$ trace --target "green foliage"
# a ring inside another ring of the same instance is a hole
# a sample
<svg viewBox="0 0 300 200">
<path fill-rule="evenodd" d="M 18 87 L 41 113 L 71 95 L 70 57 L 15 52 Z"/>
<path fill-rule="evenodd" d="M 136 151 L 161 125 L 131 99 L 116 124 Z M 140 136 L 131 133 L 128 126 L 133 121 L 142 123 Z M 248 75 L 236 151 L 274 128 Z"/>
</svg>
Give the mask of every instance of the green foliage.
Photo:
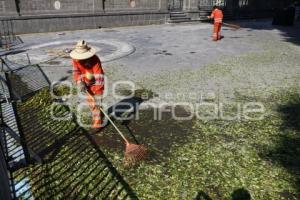
<svg viewBox="0 0 300 200">
<path fill-rule="evenodd" d="M 237 199 L 241 196 L 251 197 L 253 199 L 296 199 L 300 197 L 299 185 L 300 139 L 299 133 L 300 105 L 300 99 L 296 88 L 291 88 L 284 90 L 276 90 L 265 94 L 249 95 L 236 92 L 236 101 L 243 103 L 249 101 L 261 101 L 265 106 L 268 112 L 263 120 L 255 121 L 231 121 L 215 120 L 209 121 L 195 120 L 184 122 L 173 121 L 169 116 L 164 116 L 160 122 L 151 120 L 153 113 L 147 111 L 141 112 L 141 118 L 129 125 L 139 141 L 147 146 L 152 152 L 150 159 L 139 166 L 131 169 L 123 168 L 122 161 L 124 144 L 111 126 L 93 137 L 96 141 L 141 199 L 193 199 L 198 195 L 203 193 L 213 199 Z M 68 194 L 72 197 L 80 197 L 84 198 L 98 195 L 95 189 L 95 185 L 102 184 L 101 180 L 107 173 L 99 171 L 103 163 L 82 134 L 76 134 L 67 141 L 59 148 L 59 152 L 51 162 L 47 164 L 33 166 L 19 173 L 29 175 L 33 191 L 36 197 L 59 199 Z M 49 121 L 49 109 L 52 101 L 49 92 L 45 90 L 21 105 L 24 109 L 42 108 L 38 115 L 45 130 L 54 131 L 53 121 Z M 57 133 L 63 135 L 70 132 L 74 127 L 73 123 L 58 121 L 54 126 L 65 127 Z M 59 106 L 54 108 L 54 113 L 63 113 L 69 110 L 63 107 Z M 227 112 L 234 112 L 233 108 Z M 125 133 L 125 128 L 121 127 Z"/>
<path fill-rule="evenodd" d="M 212 199 L 233 199 L 240 195 L 245 197 L 249 193 L 253 199 L 287 199 L 285 198 L 297 199 L 300 193 L 298 185 L 300 178 L 298 168 L 300 160 L 300 149 L 296 146 L 300 143 L 299 128 L 290 125 L 291 119 L 285 120 L 291 114 L 283 112 L 282 108 L 300 106 L 300 99 L 296 89 L 285 90 L 266 96 L 256 97 L 263 102 L 267 109 L 267 114 L 263 120 L 257 121 L 228 121 L 218 120 L 208 121 L 194 120 L 192 124 L 184 123 L 173 124 L 172 121 L 165 121 L 161 124 L 157 123 L 150 129 L 152 121 L 146 120 L 142 116 L 141 128 L 137 125 L 132 125 L 136 130 L 138 137 L 142 134 L 142 130 L 153 133 L 146 134 L 145 138 L 138 138 L 156 153 L 160 161 L 156 162 L 150 161 L 143 163 L 138 167 L 130 170 L 124 169 L 119 161 L 122 154 L 113 152 L 107 149 L 108 154 L 134 188 L 141 199 L 193 199 L 201 190 Z M 161 143 L 156 143 L 156 136 L 155 131 L 165 131 L 165 135 L 160 138 Z M 187 133 L 183 133 L 181 138 L 176 136 L 176 130 L 180 129 L 184 126 Z M 241 95 L 237 97 L 241 102 L 247 102 L 250 97 Z M 300 113 L 298 109 L 292 121 L 299 120 Z M 172 143 L 166 150 L 165 136 Z"/>
</svg>

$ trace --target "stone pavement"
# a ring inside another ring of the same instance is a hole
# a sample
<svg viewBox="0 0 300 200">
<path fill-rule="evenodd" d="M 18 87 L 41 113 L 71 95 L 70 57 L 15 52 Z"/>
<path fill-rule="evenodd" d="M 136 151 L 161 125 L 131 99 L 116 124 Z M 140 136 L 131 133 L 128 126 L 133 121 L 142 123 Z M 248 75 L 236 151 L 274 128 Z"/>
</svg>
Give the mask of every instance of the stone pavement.
<svg viewBox="0 0 300 200">
<path fill-rule="evenodd" d="M 20 62 L 28 60 L 26 54 L 27 52 L 32 63 L 38 63 L 45 62 L 49 60 L 54 62 L 43 63 L 42 66 L 56 69 L 47 69 L 46 71 L 57 73 L 53 79 L 60 78 L 61 70 L 57 70 L 56 67 L 60 68 L 65 67 L 70 68 L 70 62 L 68 58 L 60 59 L 60 57 L 64 57 L 63 49 L 71 49 L 78 39 L 85 39 L 92 45 L 98 47 L 100 50 L 98 54 L 103 62 L 107 61 L 114 60 L 127 54 L 131 54 L 134 47 L 136 50 L 132 55 L 114 62 L 116 64 L 120 63 L 126 66 L 130 74 L 135 73 L 153 72 L 157 73 L 161 70 L 189 68 L 197 68 L 202 65 L 209 63 L 215 63 L 223 56 L 228 56 L 257 51 L 260 49 L 259 45 L 248 41 L 257 36 L 246 29 L 237 31 L 224 27 L 223 32 L 225 39 L 217 43 L 211 42 L 210 38 L 212 26 L 209 24 L 195 24 L 160 25 L 131 27 L 92 30 L 61 32 L 38 34 L 29 34 L 21 36 L 25 44 L 27 51 L 11 57 L 11 59 Z M 122 48 L 126 50 L 115 57 L 111 58 L 106 58 L 113 53 L 117 55 Z M 53 60 L 56 56 L 59 57 Z M 63 55 L 59 56 L 61 52 Z"/>
<path fill-rule="evenodd" d="M 234 88 L 250 87 L 251 85 L 256 87 L 280 84 L 282 80 L 299 74 L 299 68 L 300 58 L 289 59 L 289 54 L 299 52 L 299 41 L 296 36 L 299 32 L 299 24 L 295 27 L 271 27 L 271 20 L 261 20 L 257 21 L 246 21 L 234 22 L 241 24 L 243 28 L 238 30 L 223 27 L 222 32 L 224 39 L 218 42 L 211 42 L 212 25 L 203 23 L 167 25 L 158 25 L 101 29 L 91 30 L 22 35 L 26 51 L 16 55 L 12 55 L 7 58 L 17 62 L 26 63 L 28 53 L 31 63 L 40 63 L 51 80 L 70 79 L 71 71 L 71 61 L 64 51 L 73 48 L 77 40 L 84 39 L 99 50 L 98 54 L 103 62 L 104 69 L 111 80 L 131 80 L 144 88 L 160 93 L 196 90 L 214 91 L 222 85 L 232 92 Z M 276 64 L 270 66 L 264 65 L 264 58 L 280 55 L 288 54 Z M 254 55 L 254 57 L 244 60 L 239 57 Z M 287 68 L 281 65 L 283 60 Z M 190 74 L 194 76 L 200 75 L 189 79 Z M 254 61 L 258 59 L 263 61 Z M 252 68 L 248 68 L 250 64 Z"/>
</svg>

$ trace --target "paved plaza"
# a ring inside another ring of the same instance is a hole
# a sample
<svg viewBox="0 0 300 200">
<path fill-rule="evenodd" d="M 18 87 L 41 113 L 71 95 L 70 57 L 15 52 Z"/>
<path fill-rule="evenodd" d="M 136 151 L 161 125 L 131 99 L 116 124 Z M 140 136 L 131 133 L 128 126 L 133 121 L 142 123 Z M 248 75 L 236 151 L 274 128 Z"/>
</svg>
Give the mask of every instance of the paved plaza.
<svg viewBox="0 0 300 200">
<path fill-rule="evenodd" d="M 218 42 L 211 42 L 211 24 L 201 23 L 170 25 L 160 25 L 89 30 L 21 35 L 25 51 L 15 55 L 8 56 L 8 59 L 24 64 L 29 63 L 28 58 L 32 64 L 36 63 L 41 65 L 52 81 L 71 79 L 72 67 L 67 51 L 73 48 L 77 40 L 84 39 L 98 49 L 98 54 L 103 63 L 103 66 L 110 83 L 118 80 L 133 81 L 137 87 L 142 87 L 158 94 L 162 101 L 166 93 L 187 93 L 191 92 L 206 93 L 224 93 L 230 97 L 236 89 L 253 89 L 275 87 L 284 87 L 292 83 L 299 77 L 300 70 L 299 65 L 300 61 L 298 56 L 300 51 L 299 42 L 299 24 L 295 27 L 273 27 L 270 20 L 234 22 L 243 26 L 239 30 L 223 27 L 222 32 L 224 39 Z"/>
<path fill-rule="evenodd" d="M 87 197 L 100 199 L 99 195 L 107 196 L 114 195 L 117 200 L 119 192 L 111 192 L 115 183 L 103 181 L 107 175 L 103 169 L 93 170 L 99 166 L 99 158 L 88 146 L 87 138 L 94 141 L 93 145 L 101 149 L 126 182 L 129 192 L 142 199 L 252 199 L 299 199 L 299 129 L 300 39 L 300 28 L 299 23 L 293 27 L 279 27 L 271 25 L 271 20 L 234 21 L 242 27 L 238 31 L 224 26 L 222 30 L 223 40 L 216 42 L 211 41 L 212 25 L 207 23 L 171 24 L 133 27 L 111 28 L 20 35 L 24 43 L 17 53 L 6 56 L 8 60 L 24 65 L 31 64 L 39 64 L 52 81 L 72 81 L 72 64 L 68 52 L 74 48 L 77 40 L 84 39 L 97 50 L 107 77 L 104 102 L 104 107 L 114 105 L 120 101 L 136 104 L 134 115 L 140 118 L 115 122 L 130 139 L 146 146 L 150 152 L 149 159 L 130 169 L 123 166 L 122 161 L 124 144 L 111 125 L 96 133 L 89 132 L 88 136 L 70 134 L 71 139 L 62 147 L 54 150 L 60 153 L 55 156 L 56 161 L 29 167 L 24 174 L 32 179 L 31 184 L 32 194 L 43 197 Z M 49 119 L 49 93 L 39 93 L 25 104 L 42 110 L 36 118 L 41 127 L 46 127 L 41 133 L 57 127 L 73 127 L 68 122 Z M 202 112 L 210 117 L 212 112 L 217 117 L 210 120 L 201 118 L 193 113 L 203 113 L 189 105 L 199 105 L 201 102 L 218 107 Z M 128 95 L 129 89 L 136 89 L 136 95 L 132 98 L 116 96 L 115 92 L 120 95 Z M 160 119 L 155 118 L 155 106 L 159 107 L 162 114 Z M 244 105 L 252 105 L 255 112 L 250 116 Z M 119 82 L 120 89 L 113 91 L 113 84 Z M 188 118 L 192 114 L 190 120 L 178 120 L 177 115 Z M 74 156 L 68 153 L 70 149 L 75 149 Z M 142 94 L 148 94 L 150 98 L 140 98 Z M 45 175 L 39 175 L 35 171 L 43 171 Z M 106 188 L 110 191 L 107 195 L 102 191 Z M 32 115 L 30 109 L 27 113 L 31 119 Z M 73 171 L 77 165 L 78 173 Z M 20 196 L 28 195 L 24 191 Z M 44 136 L 39 132 L 36 136 Z M 51 120 L 55 122 L 53 126 Z"/>
</svg>

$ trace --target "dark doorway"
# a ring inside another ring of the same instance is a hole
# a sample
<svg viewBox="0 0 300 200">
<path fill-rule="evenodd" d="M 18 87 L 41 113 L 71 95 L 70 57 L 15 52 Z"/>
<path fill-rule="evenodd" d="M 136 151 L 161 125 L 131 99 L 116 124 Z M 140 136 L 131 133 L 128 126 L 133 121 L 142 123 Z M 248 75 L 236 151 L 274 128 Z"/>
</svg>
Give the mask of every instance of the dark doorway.
<svg viewBox="0 0 300 200">
<path fill-rule="evenodd" d="M 182 11 L 183 7 L 183 0 L 169 0 L 169 10 L 174 11 Z"/>
<path fill-rule="evenodd" d="M 214 4 L 212 0 L 199 0 L 198 3 L 199 10 L 200 9 L 204 10 L 207 9 L 211 10 Z"/>
</svg>

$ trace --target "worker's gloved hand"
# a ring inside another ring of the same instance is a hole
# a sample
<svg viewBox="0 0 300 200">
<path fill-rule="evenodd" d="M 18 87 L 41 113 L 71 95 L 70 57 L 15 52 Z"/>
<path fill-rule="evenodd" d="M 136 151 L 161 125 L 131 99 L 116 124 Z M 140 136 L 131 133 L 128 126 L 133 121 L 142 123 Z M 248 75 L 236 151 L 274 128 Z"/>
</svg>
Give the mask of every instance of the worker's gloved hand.
<svg viewBox="0 0 300 200">
<path fill-rule="evenodd" d="M 78 90 L 79 88 L 80 93 L 84 93 L 88 90 L 85 89 L 87 89 L 85 83 L 81 82 L 80 81 L 77 85 Z"/>
</svg>

